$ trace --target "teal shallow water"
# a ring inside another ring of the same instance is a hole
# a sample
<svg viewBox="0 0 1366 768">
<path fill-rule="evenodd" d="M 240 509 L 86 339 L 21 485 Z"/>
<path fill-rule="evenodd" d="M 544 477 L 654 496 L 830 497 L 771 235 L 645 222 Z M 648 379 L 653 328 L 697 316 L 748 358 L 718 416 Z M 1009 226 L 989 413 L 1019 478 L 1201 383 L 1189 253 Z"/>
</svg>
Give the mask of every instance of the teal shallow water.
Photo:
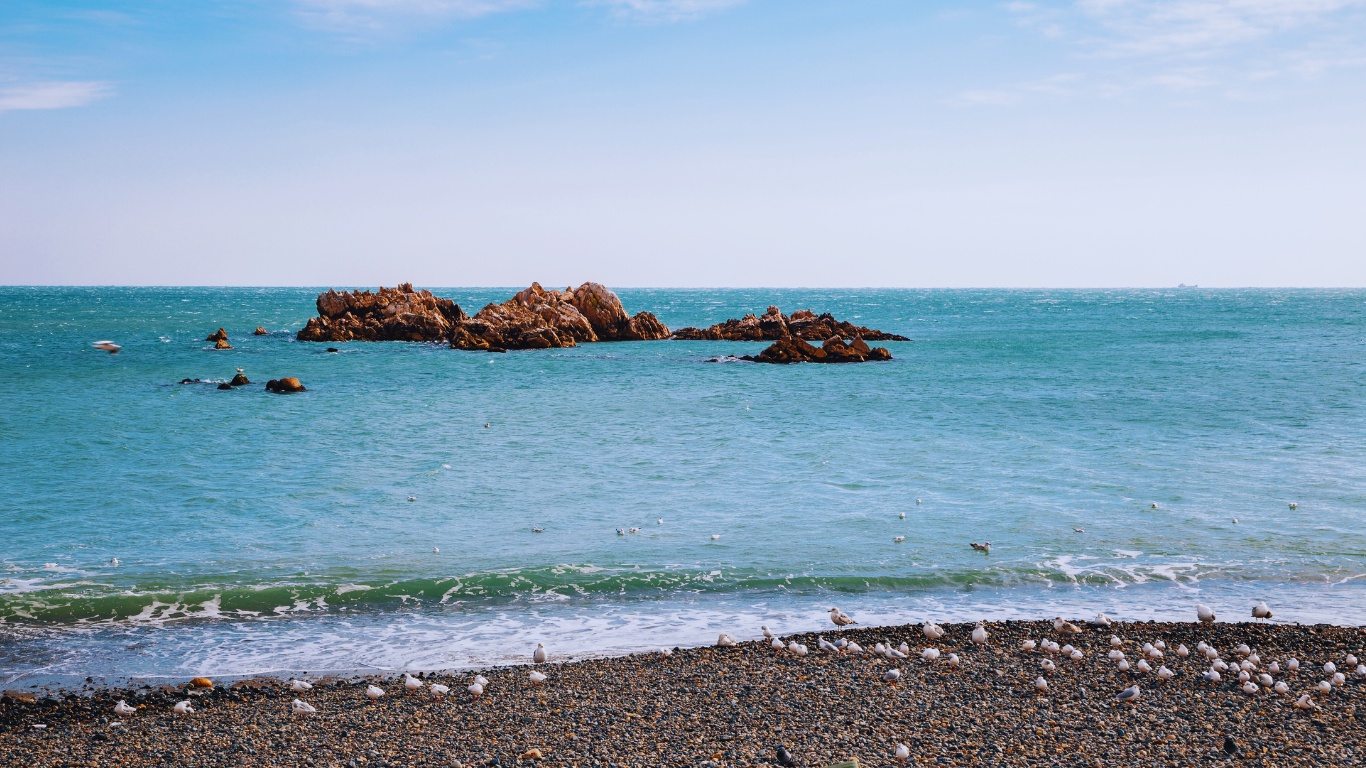
<svg viewBox="0 0 1366 768">
<path fill-rule="evenodd" d="M 668 326 L 703 325 L 777 304 L 787 311 L 805 306 L 911 337 L 885 365 L 777 367 L 704 360 L 759 350 L 763 345 L 713 342 L 616 343 L 492 356 L 421 344 L 344 344 L 339 355 L 291 337 L 312 313 L 317 289 L 0 288 L 0 475 L 0 681 L 46 675 L 128 675 L 420 665 L 500 659 L 510 638 L 552 628 L 576 654 L 699 641 L 725 623 L 785 619 L 794 629 L 816 626 L 831 601 L 895 621 L 923 611 L 943 618 L 1051 613 L 1054 606 L 1142 617 L 1184 616 L 1197 598 L 1243 614 L 1253 598 L 1282 602 L 1285 619 L 1366 624 L 1366 290 L 978 291 L 620 290 L 628 311 L 653 310 Z M 225 380 L 240 366 L 255 381 L 295 374 L 310 392 L 290 397 L 175 383 L 186 377 Z M 471 312 L 512 289 L 435 289 Z M 236 349 L 216 352 L 202 338 L 223 325 Z M 89 349 L 98 338 L 122 343 L 119 356 Z M 992 540 L 989 557 L 969 549 L 970 540 Z"/>
</svg>

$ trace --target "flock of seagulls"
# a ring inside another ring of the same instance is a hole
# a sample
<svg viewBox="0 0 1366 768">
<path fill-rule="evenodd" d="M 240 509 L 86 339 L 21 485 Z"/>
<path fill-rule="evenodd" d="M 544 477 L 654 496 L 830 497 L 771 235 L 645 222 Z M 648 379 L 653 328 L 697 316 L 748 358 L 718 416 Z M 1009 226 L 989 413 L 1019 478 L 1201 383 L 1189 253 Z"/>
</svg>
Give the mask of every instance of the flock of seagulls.
<svg viewBox="0 0 1366 768">
<path fill-rule="evenodd" d="M 1271 660 L 1263 667 L 1260 655 L 1246 644 L 1235 647 L 1227 661 L 1216 648 L 1201 640 L 1193 651 L 1183 644 L 1171 650 L 1162 639 L 1143 643 L 1132 664 L 1123 649 L 1127 643 L 1117 635 L 1110 636 L 1107 657 L 1120 672 L 1135 676 L 1152 674 L 1159 685 L 1174 678 L 1176 673 L 1162 663 L 1167 652 L 1182 660 L 1196 657 L 1210 663 L 1200 680 L 1218 685 L 1226 674 L 1235 676 L 1243 693 L 1255 696 L 1267 690 L 1286 696 L 1292 692 L 1287 680 L 1275 680 L 1275 675 L 1297 676 L 1302 666 L 1299 659 Z M 1047 638 L 1038 641 L 1028 638 L 1021 642 L 1021 652 L 1043 654 L 1033 689 L 1042 696 L 1050 691 L 1048 676 L 1060 670 L 1058 660 L 1080 661 L 1086 656 L 1082 649 Z M 1303 711 L 1322 707 L 1316 700 L 1346 683 L 1347 676 L 1332 660 L 1321 665 L 1326 677 L 1296 699 L 1292 706 Z M 804 643 L 785 642 L 766 625 L 759 628 L 773 650 L 804 658 L 810 651 Z M 831 654 L 862 654 L 864 648 L 842 636 L 832 642 L 818 636 L 818 651 Z M 408 695 L 416 695 L 426 686 L 437 700 L 450 693 L 449 687 L 438 683 L 429 684 L 405 672 L 402 685 Z M 537 667 L 548 662 L 546 645 L 538 642 L 530 657 L 534 665 L 527 671 L 531 685 L 540 687 L 550 676 Z M 904 640 L 898 647 L 879 641 L 872 652 L 896 664 L 911 658 L 912 648 Z M 932 644 L 920 650 L 919 657 L 923 663 L 938 663 L 941 657 L 950 668 L 958 668 L 963 662 L 956 653 L 944 654 Z M 1113 695 L 1116 702 L 1132 704 L 1140 699 L 1144 690 L 1136 681 Z M 1053 629 L 1062 639 L 1079 635 L 1085 630 L 1059 616 L 1053 620 Z M 1343 656 L 1344 668 L 1366 682 L 1366 667 L 1353 653 Z M 848 614 L 833 606 L 828 615 L 837 631 L 858 623 Z M 935 642 L 944 637 L 946 631 L 930 619 L 919 626 L 926 641 Z M 466 691 L 474 700 L 484 695 L 490 680 L 476 673 Z M 291 701 L 291 714 L 303 717 L 316 715 L 319 711 L 300 697 Z M 986 646 L 991 638 L 984 622 L 978 622 L 969 635 L 972 644 Z M 1197 621 L 1206 626 L 1216 620 L 1213 610 L 1204 604 L 1196 604 Z M 895 687 L 903 673 L 895 666 L 879 674 L 882 682 Z M 138 710 L 120 699 L 112 709 L 117 718 L 134 716 Z M 373 704 L 388 693 L 373 683 L 364 688 L 364 697 Z M 314 687 L 308 681 L 296 679 L 290 682 L 290 690 L 302 697 Z M 196 713 L 190 700 L 176 702 L 172 712 L 179 717 Z M 1272 612 L 1263 600 L 1252 609 L 1253 619 L 1270 620 Z M 903 765 L 911 754 L 906 744 L 897 743 L 892 756 Z M 796 765 L 795 759 L 780 744 L 776 751 L 780 765 Z M 732 648 L 739 644 L 731 634 L 721 632 L 715 645 Z M 1110 628 L 1112 621 L 1102 613 L 1089 622 L 1093 628 Z M 660 649 L 661 656 L 671 656 L 672 649 Z"/>
</svg>

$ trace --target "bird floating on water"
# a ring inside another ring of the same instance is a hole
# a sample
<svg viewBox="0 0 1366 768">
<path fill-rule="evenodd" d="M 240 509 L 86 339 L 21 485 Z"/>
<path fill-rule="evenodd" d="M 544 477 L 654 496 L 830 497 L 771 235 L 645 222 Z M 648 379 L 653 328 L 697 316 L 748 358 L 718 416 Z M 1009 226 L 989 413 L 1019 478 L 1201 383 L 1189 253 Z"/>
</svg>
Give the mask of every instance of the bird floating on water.
<svg viewBox="0 0 1366 768">
<path fill-rule="evenodd" d="M 365 696 L 372 701 L 376 701 L 380 698 L 385 695 L 385 691 L 377 686 L 370 684 L 365 690 Z"/>
<path fill-rule="evenodd" d="M 184 715 L 193 714 L 195 711 L 189 700 L 184 700 L 174 705 L 173 710 L 174 714 L 179 715 Z"/>
<path fill-rule="evenodd" d="M 541 533 L 545 530 L 541 527 L 533 527 L 530 532 L 537 533 Z"/>
<path fill-rule="evenodd" d="M 849 625 L 858 623 L 848 615 L 839 610 L 837 607 L 832 607 L 829 611 L 830 619 L 836 626 L 842 628 Z"/>
<path fill-rule="evenodd" d="M 1133 702 L 1139 699 L 1141 695 L 1141 691 L 1138 685 L 1133 685 L 1116 694 L 1116 700 L 1124 702 Z"/>
<path fill-rule="evenodd" d="M 440 550 L 439 547 L 433 547 L 433 553 L 436 554 L 440 554 Z"/>
<path fill-rule="evenodd" d="M 1298 504 L 1299 503 L 1291 501 L 1293 502 L 1289 502 L 1288 506 L 1290 510 L 1295 510 L 1298 508 Z"/>
<path fill-rule="evenodd" d="M 623 528 L 617 528 L 615 533 L 619 536 L 625 536 L 627 531 Z"/>
<path fill-rule="evenodd" d="M 916 504 L 919 505 L 923 504 L 922 503 L 922 499 L 918 498 L 916 500 Z"/>
<path fill-rule="evenodd" d="M 991 543 L 988 541 L 980 544 L 976 542 L 971 542 L 970 546 L 975 550 L 989 553 L 991 548 Z"/>
<path fill-rule="evenodd" d="M 1195 607 L 1198 619 L 1202 623 L 1213 623 L 1216 618 L 1214 611 L 1208 606 L 1197 603 Z"/>
<path fill-rule="evenodd" d="M 295 692 L 304 692 L 310 690 L 313 686 L 309 683 L 305 681 L 296 679 L 291 682 L 291 690 Z"/>
<path fill-rule="evenodd" d="M 120 699 L 113 708 L 114 713 L 119 716 L 122 717 L 130 716 L 136 713 L 136 709 L 133 707 L 127 704 L 125 700 Z"/>
<path fill-rule="evenodd" d="M 712 534 L 711 536 L 711 540 L 715 541 L 720 539 L 721 538 L 719 534 Z"/>
<path fill-rule="evenodd" d="M 1234 517 L 1236 518 L 1232 518 L 1232 524 L 1238 524 L 1239 522 L 1238 518 Z"/>
<path fill-rule="evenodd" d="M 109 564 L 112 566 L 116 567 L 120 565 L 120 560 L 116 557 L 112 558 Z"/>
<path fill-rule="evenodd" d="M 901 543 L 905 541 L 906 537 L 905 535 L 899 535 L 892 538 L 894 543 Z"/>
<path fill-rule="evenodd" d="M 899 519 L 905 519 L 906 515 L 907 514 L 903 511 L 898 513 Z"/>
<path fill-rule="evenodd" d="M 632 528 L 628 528 L 628 533 L 632 534 L 636 534 L 639 533 L 640 529 L 639 527 L 630 527 Z"/>
<path fill-rule="evenodd" d="M 664 524 L 664 520 L 662 518 L 658 518 L 656 522 L 657 524 L 662 526 Z"/>
<path fill-rule="evenodd" d="M 301 716 L 308 715 L 317 713 L 316 708 L 309 704 L 297 698 L 292 701 L 291 707 L 292 713 Z"/>
</svg>

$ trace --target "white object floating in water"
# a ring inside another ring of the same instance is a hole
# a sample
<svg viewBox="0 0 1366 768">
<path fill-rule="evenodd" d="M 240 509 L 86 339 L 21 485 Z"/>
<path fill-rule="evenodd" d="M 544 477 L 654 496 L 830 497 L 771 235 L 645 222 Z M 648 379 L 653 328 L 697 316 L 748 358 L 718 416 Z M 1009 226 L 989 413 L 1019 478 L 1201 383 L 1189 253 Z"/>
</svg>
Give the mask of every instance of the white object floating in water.
<svg viewBox="0 0 1366 768">
<path fill-rule="evenodd" d="M 119 716 L 122 717 L 130 716 L 136 713 L 136 709 L 125 702 L 127 701 L 120 699 L 113 708 L 114 713 Z"/>
<path fill-rule="evenodd" d="M 1291 510 L 1296 510 L 1298 507 L 1298 503 L 1293 501 L 1288 503 L 1288 508 Z"/>
<path fill-rule="evenodd" d="M 433 553 L 437 554 L 441 553 L 439 547 L 433 547 Z"/>
<path fill-rule="evenodd" d="M 664 519 L 660 518 L 658 519 L 657 520 L 657 525 L 661 525 L 661 527 L 664 523 Z"/>
<path fill-rule="evenodd" d="M 720 539 L 720 535 L 718 534 L 712 534 L 711 536 L 711 540 L 715 541 Z"/>
<path fill-rule="evenodd" d="M 174 705 L 173 710 L 174 714 L 179 715 L 185 715 L 192 714 L 195 712 L 189 700 L 184 700 Z"/>
<path fill-rule="evenodd" d="M 100 340 L 92 343 L 92 347 L 96 349 L 108 352 L 111 354 L 116 354 L 121 350 L 121 346 L 110 340 Z"/>
<path fill-rule="evenodd" d="M 308 715 L 317 713 L 316 708 L 309 704 L 297 698 L 292 701 L 291 708 L 294 715 Z"/>
<path fill-rule="evenodd" d="M 907 514 L 903 511 L 899 513 L 899 519 L 905 519 L 906 515 Z"/>
<path fill-rule="evenodd" d="M 894 543 L 901 543 L 905 541 L 906 537 L 907 536 L 900 535 L 893 537 Z"/>
<path fill-rule="evenodd" d="M 112 566 L 116 567 L 120 565 L 120 560 L 116 557 L 112 558 L 109 564 Z"/>
<path fill-rule="evenodd" d="M 365 696 L 372 701 L 376 701 L 384 695 L 385 695 L 385 691 L 377 686 L 370 684 L 365 690 Z"/>
<path fill-rule="evenodd" d="M 415 496 L 408 496 L 407 499 L 410 502 L 414 502 L 417 500 Z"/>
</svg>

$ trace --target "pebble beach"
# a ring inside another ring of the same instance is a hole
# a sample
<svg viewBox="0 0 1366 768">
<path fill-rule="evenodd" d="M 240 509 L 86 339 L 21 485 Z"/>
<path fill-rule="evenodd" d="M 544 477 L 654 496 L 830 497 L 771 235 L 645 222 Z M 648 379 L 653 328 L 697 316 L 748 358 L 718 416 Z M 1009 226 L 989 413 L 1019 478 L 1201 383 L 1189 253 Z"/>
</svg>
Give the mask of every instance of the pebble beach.
<svg viewBox="0 0 1366 768">
<path fill-rule="evenodd" d="M 551 648 L 551 663 L 422 675 L 414 691 L 398 676 L 311 679 L 309 690 L 294 691 L 284 679 L 253 678 L 196 689 L 188 682 L 158 688 L 7 692 L 0 706 L 0 764 L 8 766 L 576 766 L 780 766 L 779 745 L 797 766 L 828 766 L 855 759 L 863 766 L 901 765 L 894 750 L 904 743 L 910 765 L 1176 765 L 1209 764 L 1350 766 L 1366 760 L 1366 682 L 1346 660 L 1366 653 L 1366 629 L 1245 623 L 1121 623 L 1062 636 L 1050 621 L 988 623 L 985 644 L 972 642 L 973 624 L 944 624 L 945 636 L 929 642 L 918 625 L 858 628 L 780 638 L 808 646 L 805 656 L 774 648 L 768 640 L 557 663 Z M 1259 673 L 1275 662 L 1289 692 L 1240 690 L 1236 675 L 1240 644 L 1257 656 Z M 1144 644 L 1161 640 L 1167 649 L 1150 672 L 1118 669 L 1112 649 L 1137 662 Z M 1234 667 L 1218 684 L 1201 680 L 1211 663 L 1193 649 L 1203 641 Z M 1080 661 L 1024 645 L 1051 639 L 1083 651 Z M 892 660 L 874 654 L 875 644 L 909 645 L 909 659 Z M 856 641 L 860 654 L 819 649 L 819 638 Z M 1319 693 L 1328 661 L 1340 668 L 1347 682 Z M 1134 684 L 1141 688 L 1137 701 L 1119 702 L 1115 695 Z M 480 697 L 466 690 L 478 673 L 489 681 Z M 291 709 L 296 698 L 317 710 L 301 716 Z M 113 709 L 121 699 L 136 711 L 120 717 Z M 181 701 L 191 701 L 192 715 L 172 713 Z M 942 652 L 935 662 L 921 659 L 929 646 Z M 1157 680 L 1158 664 L 1174 672 L 1170 680 Z M 372 684 L 385 692 L 375 701 L 364 694 Z M 528 678 L 532 668 L 547 676 L 539 686 Z M 433 683 L 451 688 L 443 697 L 432 694 Z M 883 677 L 895 667 L 901 678 L 890 684 Z M 1312 708 L 1294 705 L 1307 692 Z M 1183 644 L 1192 652 L 1183 659 L 1174 650 Z M 1290 658 L 1300 662 L 1295 674 L 1286 670 Z"/>
</svg>

